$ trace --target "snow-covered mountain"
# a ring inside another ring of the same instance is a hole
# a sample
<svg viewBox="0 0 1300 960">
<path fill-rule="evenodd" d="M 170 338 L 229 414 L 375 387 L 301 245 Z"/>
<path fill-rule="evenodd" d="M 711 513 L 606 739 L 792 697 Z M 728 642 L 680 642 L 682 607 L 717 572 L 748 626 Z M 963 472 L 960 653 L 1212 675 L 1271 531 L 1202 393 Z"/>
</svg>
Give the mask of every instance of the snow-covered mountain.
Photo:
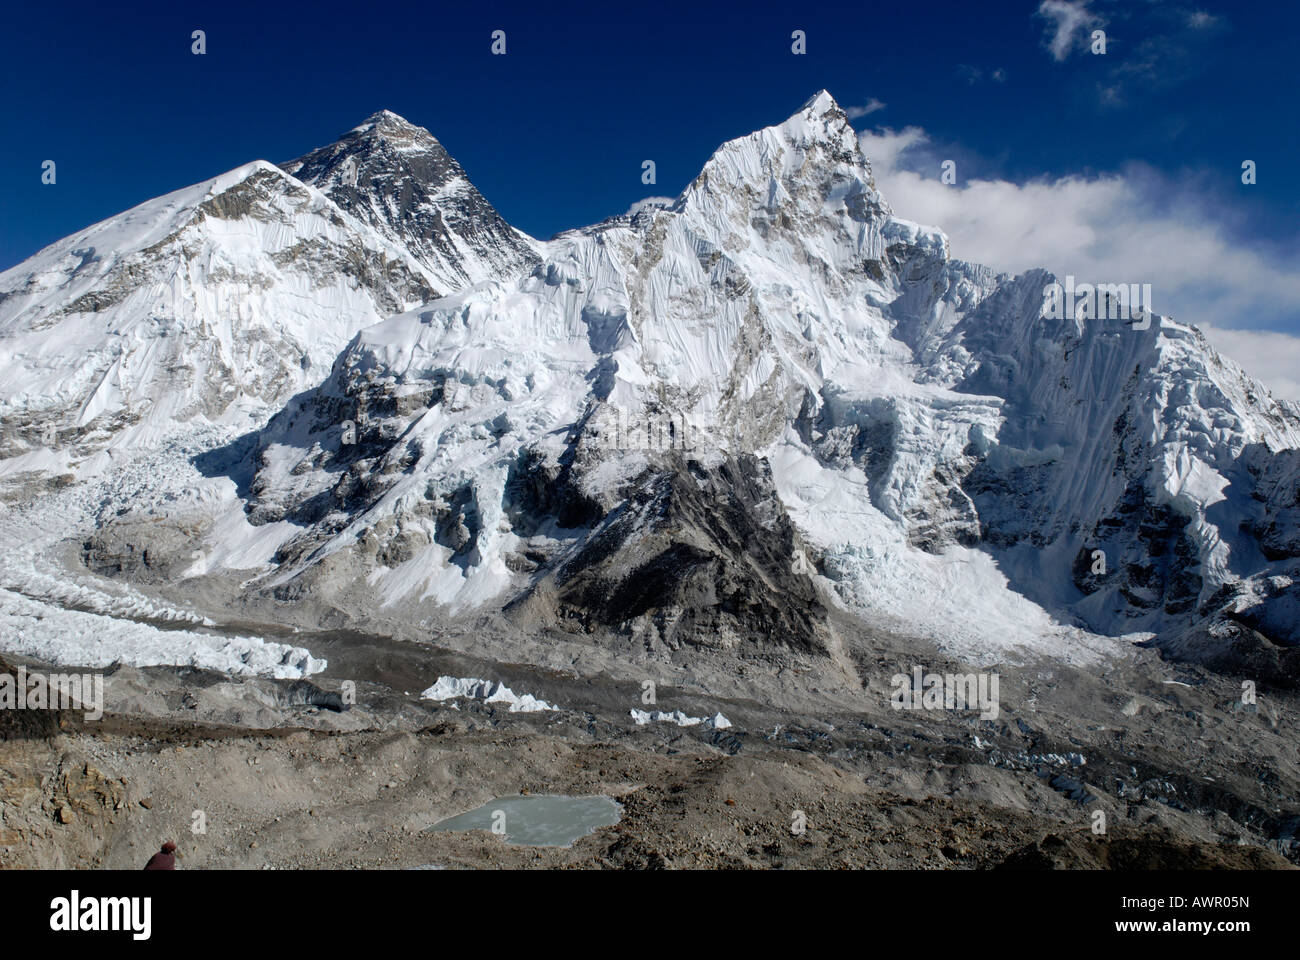
<svg viewBox="0 0 1300 960">
<path fill-rule="evenodd" d="M 303 174 L 303 180 L 261 160 L 136 207 L 53 245 L 0 276 L 0 472 L 8 479 L 74 469 L 83 476 L 112 463 L 105 450 L 145 449 L 179 426 L 188 430 L 201 422 L 257 425 L 299 390 L 320 383 L 335 357 L 357 331 L 390 315 L 482 279 L 526 273 L 536 259 L 535 242 L 505 225 L 433 137 L 385 111 L 330 145 L 286 166 Z M 330 174 L 342 162 L 363 173 L 353 184 L 341 185 Z"/>
<path fill-rule="evenodd" d="M 1068 653 L 1089 643 L 1081 626 L 1112 635 L 1183 632 L 1219 610 L 1281 643 L 1297 642 L 1291 582 L 1300 576 L 1295 518 L 1300 418 L 1209 347 L 1197 330 L 1158 316 L 1138 322 L 1044 318 L 1044 272 L 1011 277 L 949 258 L 944 234 L 892 215 L 843 111 L 823 91 L 785 123 L 723 145 L 676 202 L 557 237 L 533 272 L 521 281 L 466 289 L 362 331 L 339 358 L 327 382 L 293 404 L 264 431 L 247 511 L 253 524 L 287 520 L 295 531 L 280 544 L 264 584 L 278 588 L 332 565 L 365 571 L 366 595 L 386 604 L 424 599 L 458 610 L 496 602 L 554 624 L 629 630 L 654 642 L 735 644 L 762 634 L 775 644 L 822 644 L 814 579 L 847 607 L 975 653 L 1019 647 Z M 1216 625 L 1224 645 L 1241 633 L 1230 623 Z"/>
<path fill-rule="evenodd" d="M 469 180 L 461 166 L 429 132 L 386 110 L 376 113 L 336 142 L 283 165 L 283 169 L 303 182 L 322 191 L 340 207 L 408 251 L 445 285 L 445 292 L 479 282 L 524 274 L 540 259 L 538 242 L 507 224 Z"/>
<path fill-rule="evenodd" d="M 31 289 L 0 302 L 8 355 L 37 370 L 44 349 L 64 342 L 41 323 L 133 323 L 137 343 L 160 307 L 183 301 L 184 283 L 143 282 L 130 266 L 161 242 L 183 245 L 185 232 L 256 259 L 236 275 L 216 254 L 197 259 L 234 314 L 267 293 L 248 278 L 266 271 L 318 318 L 348 292 L 371 303 L 328 333 L 344 345 L 323 382 L 302 392 L 306 375 L 263 386 L 257 396 L 288 401 L 257 435 L 195 458 L 199 470 L 231 491 L 194 530 L 204 569 L 136 560 L 154 578 L 229 571 L 245 593 L 290 602 L 316 597 L 349 615 L 455 615 L 500 608 L 527 625 L 583 634 L 614 630 L 655 649 L 776 650 L 837 656 L 833 607 L 981 660 L 1029 654 L 1088 660 L 1120 638 L 1155 636 L 1172 653 L 1295 679 L 1300 568 L 1300 414 L 1212 350 L 1195 328 L 1150 314 L 1136 322 L 1044 316 L 1045 272 L 1008 276 L 950 258 L 943 232 L 897 217 L 879 192 L 845 113 L 822 91 L 786 122 L 722 145 L 679 198 L 537 244 L 503 224 L 429 135 L 380 113 L 337 143 L 280 169 L 254 165 L 261 193 L 221 205 L 259 237 L 244 247 L 183 211 L 229 194 L 233 185 L 205 185 L 202 199 L 154 201 L 146 237 L 67 240 L 0 278 L 0 290 Z M 193 374 L 155 364 L 113 367 L 114 398 L 151 385 L 170 424 L 204 398 Z M 5 373 L 3 403 L 30 411 L 64 387 L 85 431 L 109 405 L 76 400 L 102 379 L 55 366 L 61 379 L 21 395 Z M 149 527 L 106 524 L 85 547 L 92 571 L 122 571 L 151 546 Z M 369 268 L 365 285 L 322 260 L 335 220 Z M 231 338 L 274 353 L 287 369 L 319 345 L 289 327 L 276 341 Z M 81 300 L 125 285 L 134 292 L 129 312 L 118 302 Z M 170 363 L 197 364 L 205 341 L 194 336 Z M 102 248 L 80 287 L 76 250 Z M 284 331 L 282 313 L 260 300 L 256 315 Z M 369 325 L 384 304 L 420 305 Z M 302 242 L 312 255 L 274 262 Z"/>
</svg>

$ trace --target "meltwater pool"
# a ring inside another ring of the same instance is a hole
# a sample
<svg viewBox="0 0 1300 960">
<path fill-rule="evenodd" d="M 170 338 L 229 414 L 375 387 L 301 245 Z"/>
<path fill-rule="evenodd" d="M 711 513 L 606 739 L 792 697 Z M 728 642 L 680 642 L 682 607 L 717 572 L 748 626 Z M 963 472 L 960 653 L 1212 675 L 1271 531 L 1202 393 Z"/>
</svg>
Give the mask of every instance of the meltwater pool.
<svg viewBox="0 0 1300 960">
<path fill-rule="evenodd" d="M 608 796 L 525 795 L 496 798 L 471 811 L 445 819 L 430 827 L 430 831 L 466 831 L 480 829 L 503 833 L 509 843 L 528 846 L 546 846 L 567 847 L 581 837 L 600 827 L 616 824 L 621 818 L 622 806 Z"/>
</svg>

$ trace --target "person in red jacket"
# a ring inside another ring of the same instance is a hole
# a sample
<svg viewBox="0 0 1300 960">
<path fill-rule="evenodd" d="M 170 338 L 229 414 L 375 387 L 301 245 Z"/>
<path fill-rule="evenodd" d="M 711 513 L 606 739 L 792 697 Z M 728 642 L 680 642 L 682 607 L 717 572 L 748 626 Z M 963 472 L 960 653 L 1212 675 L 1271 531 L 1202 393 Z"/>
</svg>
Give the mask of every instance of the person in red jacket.
<svg viewBox="0 0 1300 960">
<path fill-rule="evenodd" d="M 146 865 L 145 870 L 175 870 L 175 855 L 176 845 L 169 841 L 163 844 L 160 852 L 153 855 Z"/>
</svg>

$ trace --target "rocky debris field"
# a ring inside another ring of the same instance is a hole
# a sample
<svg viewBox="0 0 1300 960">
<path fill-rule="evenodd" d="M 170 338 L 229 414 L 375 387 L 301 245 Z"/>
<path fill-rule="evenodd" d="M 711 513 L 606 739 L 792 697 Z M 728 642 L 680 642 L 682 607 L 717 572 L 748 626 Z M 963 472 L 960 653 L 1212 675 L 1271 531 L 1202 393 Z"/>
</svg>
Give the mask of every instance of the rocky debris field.
<svg viewBox="0 0 1300 960">
<path fill-rule="evenodd" d="M 352 635 L 333 642 L 352 651 L 313 682 L 242 679 L 186 668 L 114 668 L 106 673 L 104 718 L 89 721 L 80 711 L 0 710 L 0 863 L 15 868 L 139 868 L 167 838 L 178 843 L 180 869 L 399 868 L 805 868 L 1044 869 L 1289 868 L 1300 859 L 1294 695 L 1261 691 L 1255 704 L 1242 704 L 1238 685 L 1226 678 L 1164 662 L 1147 649 L 1094 675 L 1057 666 L 1002 668 L 998 719 L 967 712 L 893 710 L 889 701 L 894 639 L 878 636 L 874 650 L 852 648 L 866 686 L 855 710 L 798 713 L 772 708 L 757 677 L 755 696 L 712 700 L 670 685 L 657 689 L 657 709 L 704 717 L 721 711 L 733 725 L 722 729 L 634 723 L 629 712 L 642 706 L 640 684 L 518 666 L 497 668 L 511 687 L 559 705 L 558 711 L 510 713 L 505 704 L 417 699 L 439 671 L 463 675 L 484 665 L 443 650 Z M 623 804 L 623 819 L 560 849 L 517 846 L 487 831 L 426 833 L 432 824 L 498 797 L 518 794 L 610 795 Z M 356 704 L 339 710 L 340 672 L 356 676 Z M 356 669 L 373 663 L 371 680 Z"/>
</svg>

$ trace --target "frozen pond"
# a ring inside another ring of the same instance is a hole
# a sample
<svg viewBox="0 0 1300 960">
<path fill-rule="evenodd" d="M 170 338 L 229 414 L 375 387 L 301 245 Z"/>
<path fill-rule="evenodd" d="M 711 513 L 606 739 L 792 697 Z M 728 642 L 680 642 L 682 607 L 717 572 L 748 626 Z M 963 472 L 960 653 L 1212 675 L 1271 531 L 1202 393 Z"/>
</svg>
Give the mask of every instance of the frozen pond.
<svg viewBox="0 0 1300 960">
<path fill-rule="evenodd" d="M 521 845 L 565 847 L 599 827 L 613 825 L 621 819 L 622 806 L 608 796 L 588 796 L 538 795 L 504 797 L 495 799 L 474 810 L 441 821 L 428 829 L 432 831 L 465 831 L 481 829 L 504 835 L 509 843 Z"/>
</svg>

